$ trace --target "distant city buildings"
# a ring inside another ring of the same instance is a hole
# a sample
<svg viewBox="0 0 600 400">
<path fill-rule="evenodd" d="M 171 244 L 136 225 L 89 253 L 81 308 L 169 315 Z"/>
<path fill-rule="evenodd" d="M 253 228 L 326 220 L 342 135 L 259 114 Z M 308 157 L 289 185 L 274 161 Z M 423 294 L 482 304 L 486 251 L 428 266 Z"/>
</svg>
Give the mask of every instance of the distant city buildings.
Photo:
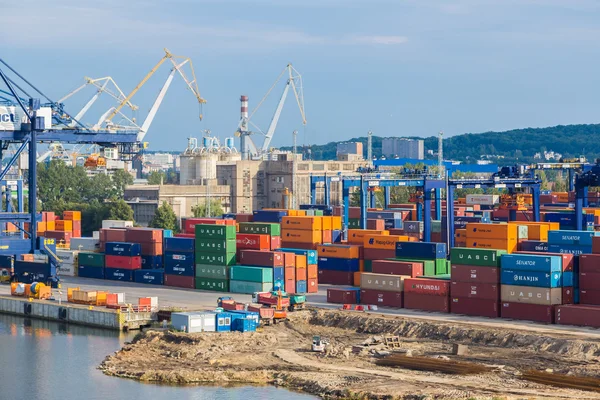
<svg viewBox="0 0 600 400">
<path fill-rule="evenodd" d="M 562 154 L 558 153 L 556 153 L 553 151 L 544 151 L 543 154 L 541 152 L 535 153 L 534 158 L 535 159 L 544 159 L 547 161 L 553 160 L 558 161 L 562 158 Z"/>
<path fill-rule="evenodd" d="M 337 144 L 336 149 L 336 156 L 337 160 L 342 161 L 359 161 L 364 159 L 363 143 L 359 142 L 343 142 Z"/>
<path fill-rule="evenodd" d="M 382 155 L 388 158 L 394 158 L 396 157 L 401 158 L 424 159 L 424 141 L 420 140 L 401 138 L 384 138 L 382 141 Z"/>
<path fill-rule="evenodd" d="M 143 168 L 142 172 L 145 173 L 164 171 L 171 169 L 177 170 L 177 166 L 179 165 L 179 155 L 174 155 L 170 153 L 156 153 L 152 154 L 144 154 L 143 159 Z"/>
</svg>

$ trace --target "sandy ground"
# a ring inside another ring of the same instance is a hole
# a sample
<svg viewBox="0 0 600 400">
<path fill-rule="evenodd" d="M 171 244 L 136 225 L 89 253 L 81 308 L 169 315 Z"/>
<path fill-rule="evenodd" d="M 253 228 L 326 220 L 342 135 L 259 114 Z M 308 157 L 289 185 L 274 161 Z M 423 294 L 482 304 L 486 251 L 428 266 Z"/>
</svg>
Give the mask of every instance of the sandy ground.
<svg viewBox="0 0 600 400">
<path fill-rule="evenodd" d="M 167 331 L 151 330 L 139 335 L 121 350 L 105 359 L 100 367 L 106 374 L 140 380 L 170 383 L 211 383 L 216 384 L 241 383 L 274 384 L 332 399 L 514 399 L 600 399 L 600 393 L 559 388 L 532 383 L 521 378 L 521 373 L 530 370 L 544 371 L 575 376 L 600 376 L 600 339 L 555 332 L 541 333 L 511 329 L 482 327 L 456 322 L 445 322 L 330 310 L 308 310 L 291 314 L 288 321 L 250 333 L 217 333 L 185 334 Z M 374 363 L 381 358 L 379 352 L 388 350 L 380 345 L 361 350 L 360 345 L 386 334 L 400 336 L 400 348 L 395 350 L 417 356 L 472 362 L 490 367 L 490 373 L 464 376 L 378 366 Z M 326 353 L 312 353 L 310 349 L 313 334 L 327 337 L 331 343 Z M 462 356 L 452 356 L 452 344 L 468 344 L 468 353 Z"/>
</svg>

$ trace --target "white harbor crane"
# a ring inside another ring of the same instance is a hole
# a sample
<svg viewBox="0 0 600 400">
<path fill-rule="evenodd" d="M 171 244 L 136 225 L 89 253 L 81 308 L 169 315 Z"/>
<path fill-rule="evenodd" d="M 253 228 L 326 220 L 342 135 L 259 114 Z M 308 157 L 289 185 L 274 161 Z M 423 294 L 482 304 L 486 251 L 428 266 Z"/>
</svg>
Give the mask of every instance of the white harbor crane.
<svg viewBox="0 0 600 400">
<path fill-rule="evenodd" d="M 248 96 L 241 96 L 241 118 L 235 135 L 240 137 L 240 150 L 242 154 L 242 159 L 246 159 L 260 156 L 268 152 L 270 144 L 274 134 L 286 99 L 291 86 L 301 115 L 303 125 L 306 126 L 306 117 L 305 113 L 302 78 L 299 72 L 289 63 L 284 69 L 259 103 L 249 116 L 248 113 Z M 284 89 L 266 133 L 253 123 L 252 118 L 279 82 L 285 75 L 287 80 Z M 264 140 L 262 146 L 258 147 L 254 142 L 250 136 L 257 133 L 249 130 L 249 125 L 252 125 L 260 134 L 264 135 Z"/>
</svg>

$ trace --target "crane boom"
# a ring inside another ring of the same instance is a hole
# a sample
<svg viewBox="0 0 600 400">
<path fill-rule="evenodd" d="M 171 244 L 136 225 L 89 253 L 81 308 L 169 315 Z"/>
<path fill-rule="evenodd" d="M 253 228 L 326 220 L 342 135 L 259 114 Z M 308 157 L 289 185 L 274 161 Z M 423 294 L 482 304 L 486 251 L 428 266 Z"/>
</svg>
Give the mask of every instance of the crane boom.
<svg viewBox="0 0 600 400">
<path fill-rule="evenodd" d="M 286 85 L 277 107 L 266 134 L 261 151 L 263 152 L 267 152 L 274 133 L 276 127 L 281 114 L 282 109 L 289 90 L 290 84 L 290 80 Z"/>
<path fill-rule="evenodd" d="M 76 120 L 80 120 L 91 107 L 105 89 L 108 83 L 108 80 L 106 80 L 101 87 L 96 92 L 88 102 L 79 112 L 75 117 L 73 121 L 68 125 L 72 127 L 76 125 Z"/>
</svg>

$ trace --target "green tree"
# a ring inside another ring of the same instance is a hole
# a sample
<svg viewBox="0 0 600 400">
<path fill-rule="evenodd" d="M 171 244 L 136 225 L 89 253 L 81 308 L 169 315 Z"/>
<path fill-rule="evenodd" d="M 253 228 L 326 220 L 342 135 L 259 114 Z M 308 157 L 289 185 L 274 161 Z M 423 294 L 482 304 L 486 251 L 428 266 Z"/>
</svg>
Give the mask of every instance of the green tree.
<svg viewBox="0 0 600 400">
<path fill-rule="evenodd" d="M 163 202 L 161 206 L 157 208 L 154 216 L 150 222 L 148 226 L 155 228 L 169 229 L 175 231 L 176 231 L 178 227 L 177 222 L 177 217 L 172 208 L 167 202 Z"/>
<path fill-rule="evenodd" d="M 149 185 L 159 185 L 162 183 L 167 183 L 166 175 L 164 171 L 154 171 L 149 174 L 148 173 L 147 180 Z"/>
<path fill-rule="evenodd" d="M 114 189 L 113 198 L 119 199 L 123 197 L 126 186 L 133 184 L 134 180 L 133 176 L 129 173 L 123 170 L 115 170 L 111 177 L 113 184 Z"/>
<path fill-rule="evenodd" d="M 38 163 L 38 195 L 45 210 L 49 210 L 45 205 L 55 203 L 60 201 L 80 203 L 86 201 L 86 193 L 89 191 L 90 181 L 83 167 L 73 167 L 67 166 L 63 161 L 53 160 L 49 164 Z"/>
<path fill-rule="evenodd" d="M 115 220 L 134 221 L 134 214 L 133 210 L 122 198 L 113 202 L 107 203 L 108 213 L 108 219 Z"/>
<path fill-rule="evenodd" d="M 554 187 L 553 191 L 560 192 L 565 192 L 567 189 L 567 184 L 565 180 L 561 178 L 562 179 L 557 179 L 554 183 Z"/>
<path fill-rule="evenodd" d="M 222 207 L 221 201 L 214 199 L 212 199 L 209 204 L 210 204 L 210 215 L 209 210 L 206 202 L 199 203 L 195 205 L 191 208 L 193 216 L 197 218 L 200 217 L 219 217 L 223 215 L 224 211 Z"/>
</svg>

